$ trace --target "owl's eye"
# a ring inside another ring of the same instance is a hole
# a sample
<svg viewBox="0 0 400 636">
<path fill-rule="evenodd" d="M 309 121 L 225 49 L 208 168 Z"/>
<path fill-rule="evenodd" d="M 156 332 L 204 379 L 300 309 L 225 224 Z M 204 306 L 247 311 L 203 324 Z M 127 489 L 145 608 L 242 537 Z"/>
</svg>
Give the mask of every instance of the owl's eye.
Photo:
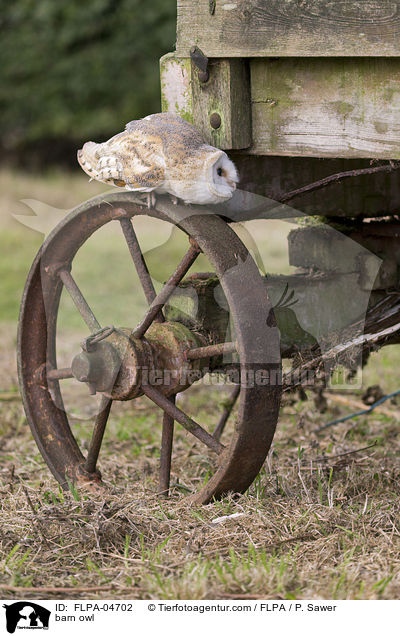
<svg viewBox="0 0 400 636">
<path fill-rule="evenodd" d="M 223 170 L 221 167 L 217 169 L 217 174 L 218 176 L 222 176 L 223 172 Z"/>
</svg>

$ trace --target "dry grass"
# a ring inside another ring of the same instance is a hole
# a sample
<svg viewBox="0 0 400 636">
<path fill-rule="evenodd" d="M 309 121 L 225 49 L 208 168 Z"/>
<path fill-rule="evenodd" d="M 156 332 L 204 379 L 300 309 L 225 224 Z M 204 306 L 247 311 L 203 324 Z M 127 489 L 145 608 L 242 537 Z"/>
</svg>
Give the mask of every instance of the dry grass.
<svg viewBox="0 0 400 636">
<path fill-rule="evenodd" d="M 349 410 L 328 400 L 328 411 L 322 414 L 316 409 L 311 393 L 307 402 L 296 396 L 286 397 L 272 451 L 259 477 L 247 493 L 203 506 L 188 506 L 183 496 L 201 485 L 212 465 L 210 454 L 178 430 L 173 459 L 173 493 L 169 501 L 156 496 L 160 433 L 160 413 L 144 399 L 114 406 L 102 450 L 100 465 L 107 488 L 102 493 L 61 492 L 45 466 L 30 433 L 17 392 L 15 400 L 0 400 L 0 488 L 1 502 L 0 549 L 0 596 L 20 599 L 22 587 L 31 598 L 168 598 L 191 599 L 245 597 L 395 599 L 400 594 L 399 442 L 397 437 L 398 425 L 392 417 L 375 413 L 331 428 L 317 438 L 312 429 Z M 4 262 L 1 281 L 2 318 L 0 344 L 0 391 L 17 391 L 14 349 L 17 308 L 28 266 L 42 237 L 8 219 L 9 212 L 24 213 L 19 198 L 36 198 L 65 209 L 96 192 L 80 177 L 41 180 L 7 173 L 0 175 L 0 184 L 6 185 L 11 193 L 0 197 Z M 181 404 L 211 431 L 227 389 L 200 387 L 183 394 Z M 386 392 L 397 389 L 398 346 L 373 355 L 364 376 L 365 386 L 379 381 Z M 91 423 L 84 420 L 75 423 L 75 434 L 84 449 L 87 445 Z M 212 520 L 237 513 L 241 514 L 216 524 Z M 113 259 L 119 258 L 113 245 L 108 246 Z M 282 255 L 273 255 L 277 270 Z M 387 409 L 398 410 L 398 405 L 386 403 Z"/>
<path fill-rule="evenodd" d="M 102 454 L 101 467 L 107 488 L 103 493 L 61 492 L 49 476 L 28 431 L 19 401 L 1 406 L 1 498 L 0 561 L 1 583 L 18 587 L 73 588 L 58 595 L 64 598 L 173 598 L 185 599 L 224 598 L 237 595 L 260 596 L 267 598 L 398 598 L 400 593 L 399 450 L 396 424 L 387 417 L 373 416 L 336 427 L 318 440 L 310 430 L 338 410 L 336 406 L 322 417 L 309 401 L 288 403 L 284 407 L 273 450 L 255 483 L 244 496 L 232 496 L 205 506 L 188 507 L 181 492 L 198 488 L 212 460 L 185 435 L 178 433 L 173 466 L 174 495 L 167 501 L 156 496 L 159 434 L 157 410 L 140 400 L 113 413 Z M 210 406 L 199 407 L 200 394 L 205 390 L 208 406 L 211 397 L 220 402 L 220 392 L 207 388 L 195 391 L 193 407 L 203 423 Z M 56 591 L 37 592 L 38 597 L 57 598 Z M 241 515 L 215 524 L 213 519 L 236 513 Z M 20 593 L 2 589 L 3 596 L 15 597 Z M 80 590 L 102 585 L 103 591 Z M 185 407 L 190 408 L 190 398 L 185 398 Z M 78 429 L 79 440 L 85 434 Z"/>
</svg>

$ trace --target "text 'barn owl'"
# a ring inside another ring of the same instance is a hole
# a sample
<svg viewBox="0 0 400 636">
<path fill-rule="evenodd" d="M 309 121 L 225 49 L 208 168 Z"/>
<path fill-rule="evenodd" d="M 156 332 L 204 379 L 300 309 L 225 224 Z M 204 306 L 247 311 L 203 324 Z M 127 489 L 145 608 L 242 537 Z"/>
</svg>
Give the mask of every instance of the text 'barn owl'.
<svg viewBox="0 0 400 636">
<path fill-rule="evenodd" d="M 125 130 L 103 143 L 87 142 L 78 153 L 78 161 L 85 172 L 93 179 L 133 191 L 144 192 L 168 193 L 175 197 L 182 199 L 185 203 L 206 204 L 218 203 L 230 199 L 236 187 L 238 176 L 235 166 L 223 151 L 206 144 L 194 126 L 178 116 L 166 113 L 159 113 L 128 123 Z"/>
</svg>

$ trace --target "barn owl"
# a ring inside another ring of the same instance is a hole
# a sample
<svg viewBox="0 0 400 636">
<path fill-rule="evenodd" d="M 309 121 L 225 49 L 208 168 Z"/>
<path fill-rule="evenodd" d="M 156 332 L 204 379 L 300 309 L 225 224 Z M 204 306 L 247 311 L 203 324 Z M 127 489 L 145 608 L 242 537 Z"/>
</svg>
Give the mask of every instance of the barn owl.
<svg viewBox="0 0 400 636">
<path fill-rule="evenodd" d="M 77 154 L 79 163 L 85 172 L 93 179 L 133 191 L 148 193 L 170 193 L 175 203 L 178 198 L 186 203 L 205 204 L 217 203 L 230 199 L 238 181 L 238 174 L 233 163 L 223 151 L 206 144 L 195 127 L 179 116 L 167 113 L 157 113 L 127 124 L 125 130 L 103 143 L 87 142 Z M 148 194 L 148 202 L 152 195 Z"/>
</svg>

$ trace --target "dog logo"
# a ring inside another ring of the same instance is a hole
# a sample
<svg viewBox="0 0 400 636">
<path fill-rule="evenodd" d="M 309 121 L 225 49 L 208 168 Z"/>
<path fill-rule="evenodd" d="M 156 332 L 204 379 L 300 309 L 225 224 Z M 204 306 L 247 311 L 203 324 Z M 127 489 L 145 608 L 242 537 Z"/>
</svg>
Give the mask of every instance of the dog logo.
<svg viewBox="0 0 400 636">
<path fill-rule="evenodd" d="M 16 629 L 48 629 L 49 621 L 51 612 L 45 608 L 37 604 L 30 601 L 20 601 L 7 605 L 3 605 L 6 611 L 6 627 L 8 633 L 13 634 Z"/>
</svg>

